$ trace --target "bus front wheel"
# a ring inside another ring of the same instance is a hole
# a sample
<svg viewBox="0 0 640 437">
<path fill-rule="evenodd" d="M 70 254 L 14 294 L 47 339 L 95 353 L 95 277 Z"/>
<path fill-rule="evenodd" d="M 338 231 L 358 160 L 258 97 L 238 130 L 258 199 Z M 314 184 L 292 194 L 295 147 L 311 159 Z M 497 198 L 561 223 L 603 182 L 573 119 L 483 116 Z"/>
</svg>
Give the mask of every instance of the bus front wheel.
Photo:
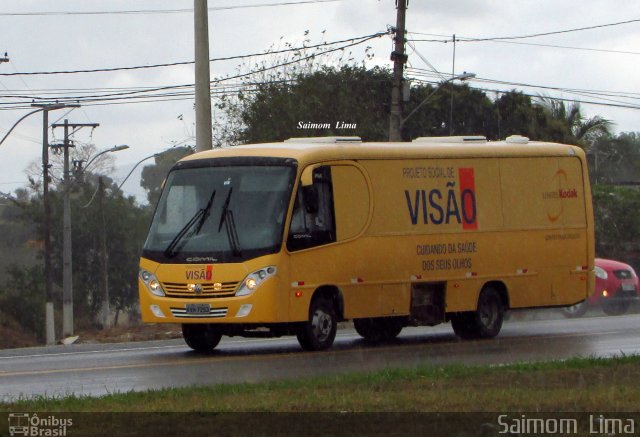
<svg viewBox="0 0 640 437">
<path fill-rule="evenodd" d="M 313 351 L 325 350 L 332 346 L 337 332 L 337 318 L 335 309 L 330 300 L 323 297 L 315 297 L 311 303 L 309 313 L 309 320 L 302 325 L 297 334 L 298 341 L 304 350 Z"/>
<path fill-rule="evenodd" d="M 217 346 L 221 339 L 222 335 L 220 331 L 213 326 L 208 324 L 182 324 L 182 333 L 186 344 L 192 349 L 199 352 L 207 352 L 212 350 Z"/>
<path fill-rule="evenodd" d="M 466 339 L 491 338 L 497 336 L 500 330 L 504 319 L 504 304 L 498 292 L 492 288 L 486 288 L 481 293 L 478 302 L 477 311 L 456 313 L 451 316 L 451 322 L 455 333 L 458 337 Z"/>
</svg>

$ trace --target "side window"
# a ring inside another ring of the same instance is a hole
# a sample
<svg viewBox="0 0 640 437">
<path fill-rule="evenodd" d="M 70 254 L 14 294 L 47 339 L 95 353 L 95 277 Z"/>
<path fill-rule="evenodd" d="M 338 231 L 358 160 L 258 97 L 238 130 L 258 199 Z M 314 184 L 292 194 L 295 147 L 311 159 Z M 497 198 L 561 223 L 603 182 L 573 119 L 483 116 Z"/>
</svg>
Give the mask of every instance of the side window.
<svg viewBox="0 0 640 437">
<path fill-rule="evenodd" d="M 331 169 L 334 207 L 335 211 L 336 234 L 336 238 L 338 242 L 347 240 L 355 237 L 363 231 L 367 223 L 369 217 L 370 201 L 370 195 L 367 182 L 362 172 L 356 166 L 348 165 L 334 165 Z"/>
<path fill-rule="evenodd" d="M 319 246 L 336 241 L 334 208 L 331 177 L 331 168 L 327 166 L 320 166 L 313 171 L 313 185 L 305 186 L 299 185 L 295 200 L 287 242 L 287 250 L 294 251 Z"/>
</svg>

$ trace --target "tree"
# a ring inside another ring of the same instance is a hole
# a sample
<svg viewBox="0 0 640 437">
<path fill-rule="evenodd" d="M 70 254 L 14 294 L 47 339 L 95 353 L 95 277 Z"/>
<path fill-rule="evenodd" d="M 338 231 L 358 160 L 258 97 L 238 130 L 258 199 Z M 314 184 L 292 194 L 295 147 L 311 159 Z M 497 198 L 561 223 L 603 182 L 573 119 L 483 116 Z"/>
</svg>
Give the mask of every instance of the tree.
<svg viewBox="0 0 640 437">
<path fill-rule="evenodd" d="M 408 141 L 421 136 L 448 136 L 450 132 L 454 135 L 484 135 L 490 138 L 494 138 L 496 127 L 496 114 L 491 101 L 482 91 L 472 89 L 466 85 L 446 84 L 448 85 L 440 85 L 435 88 L 430 85 L 419 85 L 412 87 L 410 101 L 406 103 L 404 109 L 405 117 L 409 116 L 403 127 L 403 139 Z M 452 89 L 454 96 L 453 118 L 451 119 L 451 95 Z M 412 116 L 412 111 L 418 106 L 425 102 Z M 450 121 L 453 123 L 450 130 Z"/>
<path fill-rule="evenodd" d="M 513 135 L 522 135 L 535 140 L 556 140 L 565 133 L 559 132 L 557 128 L 548 126 L 544 111 L 538 106 L 534 104 L 530 97 L 514 90 L 501 95 L 494 103 L 497 121 L 496 128 L 493 138 L 500 139 Z"/>
<path fill-rule="evenodd" d="M 591 180 L 593 184 L 640 184 L 640 134 L 631 132 L 629 133 L 622 133 L 616 136 L 610 135 L 600 135 L 595 138 L 590 145 L 588 151 Z"/>
<path fill-rule="evenodd" d="M 546 97 L 540 97 L 538 103 L 543 109 L 549 118 L 549 124 L 557 126 L 559 131 L 563 132 L 562 138 L 557 140 L 566 143 L 579 145 L 587 149 L 599 136 L 609 136 L 612 124 L 610 121 L 598 116 L 588 118 L 584 117 L 581 111 L 581 107 L 579 103 L 572 103 L 567 107 L 563 101 Z"/>
<path fill-rule="evenodd" d="M 607 185 L 594 185 L 592 190 L 594 207 L 596 242 L 596 254 L 600 257 L 625 260 L 629 261 L 628 256 L 629 252 L 638 252 L 638 242 L 640 242 L 640 217 L 632 212 L 640 210 L 640 190 L 635 188 Z"/>
<path fill-rule="evenodd" d="M 44 340 L 44 331 L 43 316 L 45 304 L 44 279 L 43 270 L 39 264 L 27 267 L 9 266 L 8 271 L 8 280 L 0 294 L 0 323 L 19 322 L 21 327 L 35 335 L 40 340 Z"/>
<path fill-rule="evenodd" d="M 137 301 L 136 279 L 138 270 L 139 254 L 145 238 L 150 216 L 149 209 L 137 205 L 133 196 L 125 197 L 114 182 L 107 178 L 106 189 L 102 194 L 97 189 L 97 176 L 89 172 L 84 179 L 76 181 L 73 185 L 71 206 L 72 228 L 74 303 L 75 324 L 77 328 L 95 326 L 104 300 L 104 285 L 102 271 L 104 261 L 101 236 L 106 232 L 110 299 L 110 303 L 117 313 L 134 308 Z M 52 209 L 51 222 L 52 275 L 54 280 L 54 302 L 61 303 L 62 255 L 62 191 L 54 187 L 50 192 L 50 200 Z M 27 267 L 15 265 L 10 268 L 7 284 L 0 291 L 0 307 L 5 299 L 16 308 L 21 295 L 14 295 L 12 290 L 22 290 L 25 286 L 44 299 L 44 280 L 41 274 L 33 273 L 42 270 L 40 262 Z M 15 201 L 20 210 L 12 215 L 16 222 L 32 233 L 24 238 L 38 239 L 42 232 L 42 195 L 36 191 Z M 29 310 L 38 320 L 43 320 L 44 306 L 30 306 Z M 28 294 L 24 294 L 24 305 L 28 304 Z M 32 284 L 26 280 L 37 282 L 38 287 Z"/>
<path fill-rule="evenodd" d="M 94 144 L 86 143 L 80 143 L 70 149 L 70 163 L 78 163 L 71 166 L 72 171 L 77 165 L 85 166 L 91 158 L 96 156 L 100 152 Z M 64 160 L 62 151 L 62 147 L 51 149 L 49 175 L 54 185 L 58 185 L 62 182 L 64 171 Z M 89 170 L 92 172 L 102 174 L 111 174 L 114 170 L 115 157 L 110 153 L 106 153 L 97 157 L 91 164 Z M 37 159 L 31 162 L 28 166 L 26 170 L 27 175 L 31 181 L 32 189 L 40 190 L 40 183 L 42 176 L 42 161 Z"/>
<path fill-rule="evenodd" d="M 184 146 L 170 149 L 155 156 L 154 160 L 154 164 L 143 167 L 140 184 L 147 192 L 147 198 L 150 205 L 154 206 L 157 202 L 159 198 L 162 184 L 169 171 L 177 161 L 186 156 L 195 152 L 191 146 Z"/>
<path fill-rule="evenodd" d="M 391 75 L 387 70 L 376 68 L 369 70 L 361 66 L 346 65 L 339 68 L 335 68 L 323 66 L 308 74 L 298 74 L 290 80 L 264 83 L 257 86 L 256 91 L 251 97 L 243 97 L 234 101 L 227 99 L 217 104 L 218 108 L 226 111 L 227 119 L 235 119 L 238 130 L 226 139 L 234 144 L 281 141 L 293 137 L 322 136 L 361 136 L 364 140 L 375 141 L 385 140 L 388 135 L 389 91 L 391 84 Z"/>
</svg>

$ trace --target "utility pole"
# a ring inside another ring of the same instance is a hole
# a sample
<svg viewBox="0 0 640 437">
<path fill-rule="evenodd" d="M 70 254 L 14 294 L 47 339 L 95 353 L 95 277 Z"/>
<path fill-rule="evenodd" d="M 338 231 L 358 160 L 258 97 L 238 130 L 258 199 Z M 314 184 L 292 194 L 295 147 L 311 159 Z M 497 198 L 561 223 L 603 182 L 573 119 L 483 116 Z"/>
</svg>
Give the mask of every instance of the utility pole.
<svg viewBox="0 0 640 437">
<path fill-rule="evenodd" d="M 390 114 L 389 137 L 389 141 L 402 141 L 401 123 L 402 119 L 402 105 L 401 100 L 403 81 L 403 73 L 404 65 L 408 59 L 405 53 L 405 18 L 409 0 L 396 0 L 397 18 L 394 41 L 394 50 L 391 54 L 391 59 L 394 63 Z"/>
<path fill-rule="evenodd" d="M 455 68 L 456 46 L 456 36 L 457 35 L 453 34 L 452 43 L 453 41 L 453 51 L 452 70 L 450 86 L 450 107 L 449 130 L 449 135 L 452 136 L 453 134 L 453 116 L 454 88 L 453 79 L 455 76 Z"/>
<path fill-rule="evenodd" d="M 75 108 L 81 106 L 77 104 L 56 104 L 32 104 L 31 106 L 39 108 L 43 113 L 43 142 L 42 157 L 43 179 L 43 207 L 44 211 L 43 224 L 44 254 L 44 265 L 45 287 L 46 300 L 45 317 L 45 323 L 46 341 L 47 345 L 55 345 L 54 303 L 53 305 L 53 281 L 51 265 L 51 209 L 49 199 L 49 162 L 48 155 L 49 151 L 48 132 L 48 111 L 67 108 Z"/>
<path fill-rule="evenodd" d="M 208 11 L 207 0 L 194 0 L 194 29 L 195 51 L 195 101 L 196 123 L 196 152 L 212 149 L 212 123 L 210 81 L 209 50 Z"/>
<path fill-rule="evenodd" d="M 64 141 L 62 145 L 64 152 L 63 196 L 63 325 L 62 338 L 72 336 L 74 331 L 73 302 L 72 265 L 72 238 L 70 200 L 70 193 L 71 185 L 69 163 L 69 148 L 74 147 L 69 139 L 70 135 L 69 128 L 73 129 L 73 133 L 84 127 L 96 128 L 100 125 L 96 123 L 70 123 L 66 118 L 63 124 L 52 124 L 53 128 L 60 127 L 64 127 Z"/>
<path fill-rule="evenodd" d="M 98 180 L 99 186 L 99 196 L 100 194 L 99 205 L 101 214 L 102 228 L 101 248 L 103 265 L 103 284 L 104 288 L 102 322 L 103 329 L 107 329 L 111 328 L 110 313 L 109 278 L 108 271 L 109 267 L 109 263 L 107 247 L 106 228 L 106 223 L 104 209 L 104 201 L 105 187 L 103 179 L 101 175 Z"/>
</svg>

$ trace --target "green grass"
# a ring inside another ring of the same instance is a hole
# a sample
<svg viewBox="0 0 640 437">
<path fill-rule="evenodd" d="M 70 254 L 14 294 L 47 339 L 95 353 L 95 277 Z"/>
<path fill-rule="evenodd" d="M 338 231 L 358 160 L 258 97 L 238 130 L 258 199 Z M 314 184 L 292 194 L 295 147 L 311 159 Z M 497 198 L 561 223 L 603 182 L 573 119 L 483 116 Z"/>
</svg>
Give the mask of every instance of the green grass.
<svg viewBox="0 0 640 437">
<path fill-rule="evenodd" d="M 339 375 L 300 380 L 252 384 L 248 383 L 171 389 L 134 393 L 115 394 L 97 398 L 87 397 L 72 397 L 56 399 L 39 398 L 0 405 L 0 411 L 95 412 L 162 412 L 166 411 L 265 412 L 365 412 L 394 411 L 398 412 L 459 411 L 637 411 L 640 400 L 640 356 L 622 356 L 608 359 L 594 358 L 582 358 L 563 361 L 492 366 L 467 366 L 461 365 L 423 366 L 408 370 L 390 369 L 378 372 Z"/>
</svg>

